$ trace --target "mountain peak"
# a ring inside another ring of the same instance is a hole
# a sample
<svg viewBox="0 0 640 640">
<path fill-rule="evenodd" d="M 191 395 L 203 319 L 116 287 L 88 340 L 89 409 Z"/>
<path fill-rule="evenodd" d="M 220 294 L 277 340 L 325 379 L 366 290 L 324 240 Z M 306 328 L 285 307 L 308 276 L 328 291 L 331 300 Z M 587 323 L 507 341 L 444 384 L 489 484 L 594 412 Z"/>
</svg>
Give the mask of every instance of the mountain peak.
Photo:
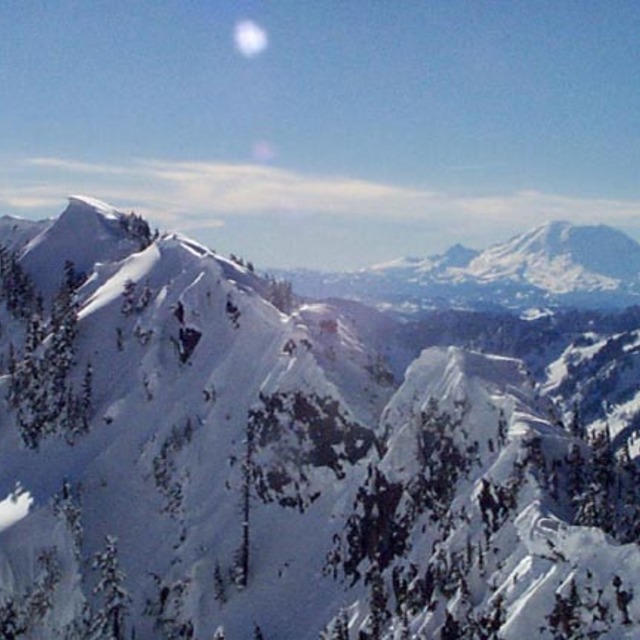
<svg viewBox="0 0 640 640">
<path fill-rule="evenodd" d="M 455 267 L 461 268 L 467 266 L 479 253 L 477 250 L 466 247 L 460 243 L 456 243 L 447 250 L 443 255 L 438 257 L 437 262 L 438 266 L 442 268 Z"/>
<path fill-rule="evenodd" d="M 71 261 L 78 273 L 89 272 L 97 262 L 108 262 L 123 258 L 139 249 L 150 237 L 149 228 L 146 222 L 134 214 L 126 214 L 107 204 L 96 199 L 84 196 L 75 195 L 69 197 L 69 204 L 59 217 L 53 220 L 24 247 L 20 258 L 23 266 L 35 280 L 40 290 L 46 295 L 51 295 L 56 291 L 62 281 L 64 262 Z"/>
<path fill-rule="evenodd" d="M 487 250 L 470 263 L 470 273 L 484 281 L 502 278 L 526 280 L 535 286 L 557 293 L 563 293 L 584 288 L 610 289 L 617 288 L 621 282 L 636 278 L 640 270 L 640 245 L 622 232 L 605 225 L 590 225 L 578 226 L 565 221 L 551 221 Z"/>
<path fill-rule="evenodd" d="M 68 198 L 69 204 L 63 215 L 92 212 L 100 214 L 105 217 L 111 219 L 116 219 L 123 214 L 111 205 L 97 199 L 88 196 L 80 195 L 70 195 Z"/>
</svg>

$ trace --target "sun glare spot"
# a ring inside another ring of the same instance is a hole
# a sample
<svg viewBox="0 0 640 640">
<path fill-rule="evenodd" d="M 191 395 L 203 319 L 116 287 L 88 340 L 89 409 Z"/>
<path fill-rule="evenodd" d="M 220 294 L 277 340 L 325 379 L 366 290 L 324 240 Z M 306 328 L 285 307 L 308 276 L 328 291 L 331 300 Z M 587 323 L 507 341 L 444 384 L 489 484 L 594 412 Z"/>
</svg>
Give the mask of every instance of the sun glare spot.
<svg viewBox="0 0 640 640">
<path fill-rule="evenodd" d="M 274 160 L 276 156 L 276 152 L 272 145 L 268 142 L 263 140 L 255 143 L 252 148 L 252 155 L 254 160 L 261 163 L 268 163 Z"/>
<path fill-rule="evenodd" d="M 235 44 L 238 51 L 246 58 L 252 58 L 257 56 L 263 52 L 268 46 L 268 36 L 266 31 L 260 26 L 254 22 L 249 20 L 245 20 L 237 23 L 235 27 L 234 36 Z"/>
</svg>

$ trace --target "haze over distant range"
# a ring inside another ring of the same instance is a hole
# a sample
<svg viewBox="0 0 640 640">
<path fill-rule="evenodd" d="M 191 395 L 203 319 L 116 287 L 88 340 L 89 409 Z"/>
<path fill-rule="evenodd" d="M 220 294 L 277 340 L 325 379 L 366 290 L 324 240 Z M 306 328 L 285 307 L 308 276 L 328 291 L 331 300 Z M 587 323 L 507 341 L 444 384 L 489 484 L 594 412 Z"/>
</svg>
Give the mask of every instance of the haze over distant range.
<svg viewBox="0 0 640 640">
<path fill-rule="evenodd" d="M 360 267 L 407 255 L 426 256 L 441 252 L 455 242 L 481 248 L 550 219 L 611 224 L 640 239 L 640 140 L 638 66 L 640 62 L 640 7 L 636 2 L 487 4 L 468 1 L 405 3 L 272 3 L 195 1 L 80 3 L 63 0 L 48 5 L 4 2 L 0 8 L 0 77 L 3 107 L 0 123 L 0 211 L 32 218 L 57 215 L 70 193 L 86 193 L 141 213 L 162 229 L 180 229 L 221 251 L 244 255 L 260 266 L 342 269 Z"/>
</svg>

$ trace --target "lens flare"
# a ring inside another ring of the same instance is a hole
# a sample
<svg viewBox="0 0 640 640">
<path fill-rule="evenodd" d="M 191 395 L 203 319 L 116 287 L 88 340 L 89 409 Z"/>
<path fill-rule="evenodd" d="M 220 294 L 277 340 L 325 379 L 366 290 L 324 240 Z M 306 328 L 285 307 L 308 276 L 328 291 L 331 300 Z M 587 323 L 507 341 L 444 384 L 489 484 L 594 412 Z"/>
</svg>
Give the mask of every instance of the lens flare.
<svg viewBox="0 0 640 640">
<path fill-rule="evenodd" d="M 253 58 L 265 51 L 268 46 L 268 36 L 266 31 L 260 26 L 251 20 L 247 20 L 236 23 L 234 34 L 234 39 L 237 50 L 246 58 Z"/>
<path fill-rule="evenodd" d="M 268 163 L 274 160 L 276 156 L 276 152 L 273 146 L 268 142 L 264 140 L 256 141 L 252 148 L 252 156 L 255 161 L 262 163 Z"/>
</svg>

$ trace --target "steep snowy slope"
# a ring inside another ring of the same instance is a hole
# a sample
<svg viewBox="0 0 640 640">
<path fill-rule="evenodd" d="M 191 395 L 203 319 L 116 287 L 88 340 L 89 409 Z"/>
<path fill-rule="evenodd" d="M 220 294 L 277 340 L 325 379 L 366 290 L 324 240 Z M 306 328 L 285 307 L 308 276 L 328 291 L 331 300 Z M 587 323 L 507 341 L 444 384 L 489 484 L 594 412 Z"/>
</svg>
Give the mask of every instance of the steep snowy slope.
<svg viewBox="0 0 640 640">
<path fill-rule="evenodd" d="M 638 384 L 640 377 L 640 334 L 636 323 L 634 329 L 623 328 L 615 332 L 605 327 L 596 327 L 577 336 L 569 343 L 561 354 L 548 365 L 543 390 L 546 395 L 556 399 L 558 406 L 562 408 L 565 422 L 577 433 L 587 433 L 594 430 L 605 429 L 609 432 L 614 450 L 619 451 L 627 448 L 634 457 L 639 454 L 640 410 L 640 390 Z"/>
<path fill-rule="evenodd" d="M 368 593 L 344 608 L 354 637 L 357 631 L 381 638 L 518 638 L 525 637 L 558 638 L 591 637 L 632 638 L 637 635 L 640 607 L 633 599 L 633 585 L 640 569 L 640 554 L 636 544 L 623 544 L 622 523 L 629 514 L 629 503 L 619 504 L 602 482 L 599 453 L 544 417 L 553 415 L 549 404 L 537 398 L 518 361 L 451 348 L 426 350 L 409 368 L 405 380 L 381 418 L 389 433 L 382 461 L 369 467 L 367 477 L 356 496 L 342 535 L 331 557 L 335 571 L 348 581 L 369 582 Z M 624 492 L 636 493 L 634 472 L 612 465 L 609 469 Z M 610 493 L 609 516 L 602 512 L 594 518 L 591 500 L 598 491 Z M 599 488 L 589 497 L 579 491 L 577 484 Z M 331 628 L 337 633 L 344 615 L 339 613 Z"/>
<path fill-rule="evenodd" d="M 2 396 L 9 399 L 0 419 L 1 486 L 8 494 L 19 481 L 35 502 L 29 515 L 3 533 L 4 565 L 14 578 L 3 583 L 14 600 L 20 624 L 29 624 L 29 637 L 42 638 L 88 633 L 86 626 L 100 623 L 100 594 L 92 595 L 97 573 L 88 561 L 105 545 L 106 536 L 115 536 L 129 594 L 127 628 L 141 638 L 206 636 L 223 623 L 231 637 L 248 637 L 258 621 L 276 637 L 295 637 L 301 615 L 319 594 L 317 582 L 336 525 L 329 516 L 347 477 L 374 445 L 374 420 L 394 387 L 393 376 L 385 370 L 384 356 L 359 337 L 355 324 L 327 306 L 320 314 L 310 308 L 287 317 L 257 293 L 258 277 L 184 238 L 168 234 L 133 252 L 128 237 L 112 231 L 113 212 L 86 200 L 72 202 L 71 213 L 81 219 L 61 233 L 54 223 L 22 256 L 39 287 L 50 286 L 50 257 L 79 259 L 88 277 L 72 296 L 64 288 L 55 295 L 51 319 L 36 309 L 28 318 L 13 318 L 14 330 L 1 338 L 7 374 L 2 378 Z M 238 575 L 238 549 L 242 547 L 243 485 L 251 484 L 250 579 Z M 29 614 L 33 590 L 46 578 L 50 603 L 37 615 Z M 103 262 L 88 267 L 76 244 L 91 244 L 87 226 L 97 233 L 95 252 Z M 60 536 L 42 546 L 40 531 L 47 519 L 55 523 Z M 321 628 L 328 616 L 321 605 L 308 619 L 308 630 Z M 51 575 L 40 578 L 39 555 L 53 554 Z M 332 602 L 340 587 L 328 580 L 324 588 L 326 602 Z M 227 596 L 215 599 L 214 575 Z M 307 328 L 305 318 L 315 317 L 320 331 Z M 334 324 L 322 325 L 322 314 L 332 316 Z M 66 226 L 69 208 L 57 223 Z M 22 540 L 21 550 L 10 543 L 13 538 Z M 343 391 L 335 383 L 350 380 Z M 248 462 L 248 438 L 254 442 Z M 317 363 L 326 360 L 328 375 Z"/>
</svg>

